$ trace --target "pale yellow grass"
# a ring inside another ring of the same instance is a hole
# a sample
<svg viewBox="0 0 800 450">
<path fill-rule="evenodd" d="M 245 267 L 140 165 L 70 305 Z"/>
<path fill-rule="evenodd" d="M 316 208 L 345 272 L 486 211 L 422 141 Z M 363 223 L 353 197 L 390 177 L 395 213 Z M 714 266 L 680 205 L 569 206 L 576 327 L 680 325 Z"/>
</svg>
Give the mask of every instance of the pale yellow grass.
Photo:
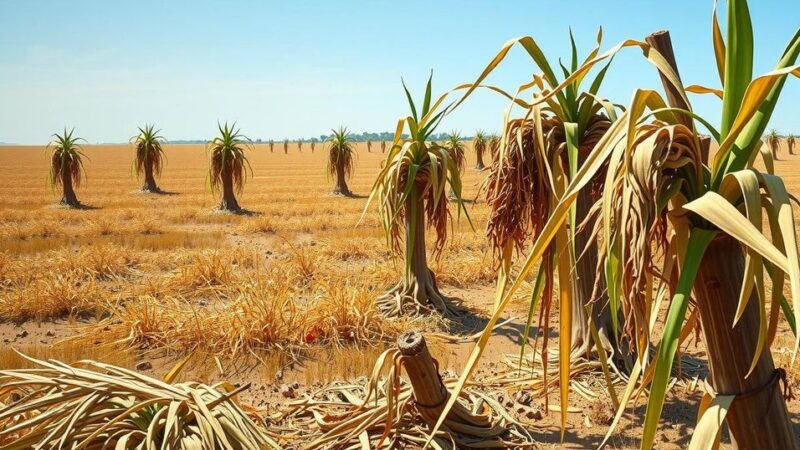
<svg viewBox="0 0 800 450">
<path fill-rule="evenodd" d="M 47 161 L 42 147 L 0 147 L 0 322 L 43 321 L 72 316 L 91 319 L 81 331 L 90 335 L 98 332 L 141 348 L 162 348 L 177 352 L 204 351 L 226 356 L 275 350 L 303 351 L 317 347 L 379 345 L 409 327 L 440 331 L 442 323 L 434 318 L 389 320 L 377 314 L 372 300 L 401 276 L 402 262 L 391 259 L 373 210 L 358 224 L 367 199 L 329 196 L 333 184 L 325 175 L 325 151 L 297 153 L 296 145 L 290 145 L 289 154 L 270 153 L 266 145 L 256 145 L 248 155 L 254 169 L 238 202 L 254 214 L 247 217 L 213 213 L 218 200 L 206 187 L 207 156 L 202 145 L 169 145 L 165 148 L 168 160 L 159 184 L 169 195 L 137 194 L 140 183 L 131 176 L 132 148 L 123 146 L 87 146 L 87 178 L 78 191 L 79 199 L 93 209 L 71 210 L 53 207 L 59 196 L 45 187 Z M 483 234 L 486 211 L 482 202 L 469 206 L 476 232 L 463 217 L 455 224 L 450 247 L 432 265 L 446 294 L 448 288 L 492 283 L 494 274 Z M 350 188 L 359 196 L 367 195 L 384 155 L 367 152 L 362 144 Z M 468 168 L 465 175 L 466 197 L 473 199 L 483 174 Z"/>
</svg>

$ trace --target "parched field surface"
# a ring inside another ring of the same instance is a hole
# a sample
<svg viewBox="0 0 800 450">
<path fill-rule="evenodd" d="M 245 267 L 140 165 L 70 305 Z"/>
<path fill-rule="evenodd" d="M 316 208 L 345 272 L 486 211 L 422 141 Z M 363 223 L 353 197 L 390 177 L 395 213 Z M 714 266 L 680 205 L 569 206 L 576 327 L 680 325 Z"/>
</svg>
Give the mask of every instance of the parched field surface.
<svg viewBox="0 0 800 450">
<path fill-rule="evenodd" d="M 12 368 L 25 363 L 10 350 L 16 348 L 32 355 L 72 361 L 85 358 L 98 359 L 157 375 L 164 373 L 181 355 L 194 354 L 188 375 L 203 380 L 227 379 L 235 383 L 253 382 L 246 399 L 268 411 L 282 401 L 278 386 L 297 382 L 299 392 L 337 379 L 357 379 L 368 374 L 377 355 L 403 330 L 418 329 L 427 332 L 442 369 L 457 374 L 471 347 L 469 336 L 481 330 L 494 296 L 494 271 L 484 235 L 487 207 L 481 200 L 467 205 L 474 231 L 465 216 L 455 221 L 446 250 L 432 265 L 443 293 L 460 299 L 470 312 L 457 321 L 428 318 L 387 319 L 375 313 L 374 298 L 400 278 L 402 265 L 390 257 L 373 207 L 358 223 L 383 157 L 377 144 L 369 154 L 364 143 L 359 145 L 355 174 L 349 185 L 358 198 L 331 197 L 332 182 L 325 174 L 327 152 L 318 144 L 313 154 L 307 142 L 300 153 L 294 143 L 284 155 L 283 143 L 276 143 L 272 154 L 267 145 L 255 145 L 248 154 L 253 170 L 238 201 L 251 215 L 230 215 L 213 212 L 218 198 L 206 188 L 208 158 L 203 145 L 166 145 L 168 162 L 159 182 L 166 195 L 141 194 L 131 170 L 132 149 L 127 145 L 85 146 L 87 176 L 77 193 L 87 210 L 71 210 L 54 207 L 60 196 L 47 188 L 47 158 L 43 147 L 0 147 L 0 340 L 0 368 Z M 584 383 L 600 397 L 571 395 L 575 405 L 566 439 L 574 449 L 598 445 L 605 433 L 608 408 L 601 374 L 588 377 Z M 676 385 L 667 404 L 658 448 L 683 448 L 688 445 L 701 391 Z M 477 377 L 496 375 L 502 368 L 503 353 L 519 352 L 520 333 L 528 310 L 524 293 L 508 312 L 512 322 L 498 330 Z M 636 415 L 624 418 L 610 448 L 636 447 L 644 399 L 640 400 Z M 541 418 L 524 419 L 545 447 L 559 443 L 557 414 L 550 413 Z M 785 155 L 775 166 L 793 194 L 800 192 L 800 157 Z M 474 154 L 469 150 L 464 197 L 474 199 L 485 173 L 474 170 Z M 788 366 L 789 333 L 781 330 L 777 365 Z M 703 359 L 701 348 L 692 343 L 686 353 Z M 800 423 L 798 402 L 789 403 L 796 424 Z M 797 368 L 789 373 L 794 388 L 800 389 Z M 557 404 L 556 389 L 551 390 L 550 404 Z M 544 398 L 533 401 L 544 410 Z"/>
</svg>

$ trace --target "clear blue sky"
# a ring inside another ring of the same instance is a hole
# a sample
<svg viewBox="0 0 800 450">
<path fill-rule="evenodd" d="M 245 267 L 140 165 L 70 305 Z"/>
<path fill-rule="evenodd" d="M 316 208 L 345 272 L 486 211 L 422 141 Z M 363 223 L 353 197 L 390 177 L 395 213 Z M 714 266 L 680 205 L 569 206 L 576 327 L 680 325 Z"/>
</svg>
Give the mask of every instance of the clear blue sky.
<svg viewBox="0 0 800 450">
<path fill-rule="evenodd" d="M 508 38 L 528 34 L 535 37 L 551 59 L 568 55 L 568 26 L 572 27 L 582 53 L 591 48 L 598 25 L 605 27 L 604 49 L 627 37 L 640 39 L 657 29 L 670 28 L 684 82 L 718 86 L 710 38 L 711 0 L 439 1 L 218 1 L 34 1 L 0 0 L 0 143 L 42 144 L 66 124 L 90 142 L 124 142 L 140 123 L 155 122 L 169 140 L 210 138 L 218 120 L 237 121 L 250 138 L 314 137 L 342 123 L 357 131 L 389 131 L 406 109 L 399 79 L 403 76 L 414 92 L 420 92 L 430 69 L 434 69 L 434 89 L 439 92 L 473 79 Z M 756 36 L 756 74 L 769 70 L 800 23 L 799 0 L 752 0 L 751 7 Z M 635 86 L 660 88 L 655 72 L 633 49 L 616 59 L 601 95 L 626 104 Z M 475 97 L 442 125 L 441 132 L 457 128 L 470 135 L 477 128 L 499 130 L 505 101 L 485 92 Z M 771 125 L 783 132 L 800 132 L 800 80 L 789 81 Z M 524 81 L 536 70 L 525 53 L 518 49 L 490 81 L 509 89 Z M 695 97 L 695 109 L 716 121 L 717 100 Z"/>
</svg>

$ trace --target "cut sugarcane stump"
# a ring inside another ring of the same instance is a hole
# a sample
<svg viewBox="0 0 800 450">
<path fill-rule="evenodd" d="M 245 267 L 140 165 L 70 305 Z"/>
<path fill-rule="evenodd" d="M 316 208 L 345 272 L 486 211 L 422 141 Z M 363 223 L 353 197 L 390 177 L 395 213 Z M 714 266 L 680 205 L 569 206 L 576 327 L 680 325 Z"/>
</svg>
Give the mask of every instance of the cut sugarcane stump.
<svg viewBox="0 0 800 450">
<path fill-rule="evenodd" d="M 438 364 L 430 354 L 423 336 L 416 332 L 407 332 L 400 335 L 397 342 L 398 348 L 403 357 L 403 365 L 411 383 L 415 401 L 417 405 L 425 408 L 441 410 L 448 398 L 449 394 L 438 372 Z"/>
<path fill-rule="evenodd" d="M 450 450 L 466 448 L 534 448 L 535 441 L 528 429 L 506 412 L 505 407 L 484 391 L 483 387 L 467 383 L 456 404 L 446 415 L 442 425 L 432 437 L 431 433 L 451 396 L 455 380 L 444 380 L 439 376 L 438 364 L 429 351 L 423 336 L 415 332 L 407 332 L 398 338 L 396 347 L 383 352 L 377 361 L 369 382 L 363 387 L 364 398 L 354 392 L 357 387 L 335 384 L 302 401 L 296 414 L 307 417 L 311 407 L 320 432 L 307 448 L 414 448 L 431 437 L 432 447 Z M 406 375 L 401 377 L 404 367 Z"/>
<path fill-rule="evenodd" d="M 401 334 L 397 341 L 398 350 L 402 356 L 402 363 L 411 385 L 416 408 L 425 422 L 430 426 L 435 425 L 450 395 L 439 373 L 438 363 L 431 355 L 427 347 L 425 339 L 420 333 L 411 331 Z M 448 413 L 444 425 L 447 430 L 456 433 L 475 436 L 496 436 L 502 433 L 505 428 L 501 425 L 492 423 L 488 410 L 474 413 L 468 409 L 460 402 L 456 402 L 454 406 Z"/>
<path fill-rule="evenodd" d="M 669 31 L 665 30 L 661 30 L 651 34 L 645 38 L 646 42 L 663 56 L 667 63 L 677 76 L 677 81 L 681 83 L 681 80 L 676 61 Z M 690 110 L 690 107 L 685 98 L 680 91 L 665 74 L 659 71 L 660 77 L 667 96 L 667 101 L 671 107 L 678 108 L 685 110 Z M 675 117 L 688 128 L 693 128 L 693 120 L 689 115 L 680 114 Z"/>
<path fill-rule="evenodd" d="M 669 31 L 662 30 L 649 35 L 645 38 L 646 42 L 662 55 L 677 77 L 677 81 L 682 83 L 676 61 Z M 671 107 L 689 111 L 691 109 L 685 98 L 681 94 L 680 90 L 673 84 L 665 74 L 659 71 L 662 84 L 667 95 L 667 101 Z M 710 147 L 710 138 L 701 138 L 701 152 L 703 162 L 708 163 Z M 689 116 L 685 114 L 677 114 L 676 117 L 680 122 L 689 128 L 693 129 L 693 119 Z"/>
</svg>

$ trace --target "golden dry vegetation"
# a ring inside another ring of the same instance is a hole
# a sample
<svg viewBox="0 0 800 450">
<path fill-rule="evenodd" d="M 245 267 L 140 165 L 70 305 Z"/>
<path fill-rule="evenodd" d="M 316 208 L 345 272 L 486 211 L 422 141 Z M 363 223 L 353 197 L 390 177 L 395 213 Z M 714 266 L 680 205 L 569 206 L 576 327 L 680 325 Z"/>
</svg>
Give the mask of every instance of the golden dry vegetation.
<svg viewBox="0 0 800 450">
<path fill-rule="evenodd" d="M 467 204 L 475 230 L 461 217 L 440 259 L 431 263 L 443 292 L 463 299 L 473 315 L 455 323 L 431 317 L 391 319 L 377 313 L 374 300 L 398 279 L 403 263 L 391 259 L 374 210 L 359 221 L 383 157 L 379 152 L 368 153 L 362 142 L 350 186 L 357 198 L 330 196 L 334 181 L 326 177 L 326 151 L 301 152 L 291 143 L 288 152 L 270 153 L 267 145 L 255 145 L 248 155 L 254 171 L 238 201 L 251 215 L 221 214 L 213 210 L 219 201 L 206 185 L 208 158 L 203 145 L 165 145 L 168 162 L 159 183 L 166 195 L 142 194 L 131 170 L 132 148 L 126 145 L 86 146 L 88 176 L 77 193 L 86 210 L 57 208 L 58 195 L 46 186 L 47 162 L 43 147 L 0 147 L 0 336 L 6 340 L 0 355 L 2 369 L 28 365 L 10 351 L 12 346 L 36 357 L 52 357 L 66 361 L 89 358 L 129 367 L 147 359 L 156 366 L 139 369 L 159 373 L 181 354 L 198 353 L 192 374 L 195 378 L 254 380 L 269 389 L 284 380 L 298 380 L 304 387 L 367 375 L 380 351 L 401 332 L 412 328 L 459 337 L 480 331 L 493 301 L 495 274 L 484 231 L 488 212 L 484 201 Z M 578 395 L 567 441 L 582 446 L 600 441 L 607 427 L 595 420 L 599 401 Z M 503 353 L 518 351 L 518 332 L 528 306 L 524 293 L 510 314 L 517 318 L 488 353 L 489 368 L 478 375 L 491 378 Z M 434 338 L 433 348 L 443 367 L 458 371 L 471 344 Z M 690 423 L 700 394 L 683 388 L 668 405 L 676 423 Z M 792 193 L 800 190 L 800 160 L 787 153 L 775 166 Z M 474 170 L 474 153 L 469 145 L 464 182 L 466 199 L 474 199 L 486 173 Z M 614 448 L 635 447 L 641 429 L 636 419 L 625 419 L 619 436 L 612 440 Z M 680 448 L 690 428 L 667 428 L 659 448 Z M 549 417 L 536 424 L 540 439 L 557 443 L 557 418 Z M 789 365 L 790 334 L 782 329 L 776 361 L 781 367 Z M 599 373 L 586 383 L 602 393 L 603 381 Z M 269 405 L 275 396 L 255 394 L 254 403 Z M 34 339 L 19 335 L 19 330 L 33 330 Z M 689 353 L 701 356 L 702 350 L 693 343 Z M 789 374 L 793 385 L 798 386 L 798 373 Z M 796 418 L 799 409 L 795 403 L 789 405 Z"/>
<path fill-rule="evenodd" d="M 227 357 L 256 350 L 300 351 L 315 346 L 379 345 L 409 327 L 443 331 L 447 326 L 434 319 L 386 319 L 376 313 L 373 299 L 397 278 L 402 264 L 391 259 L 373 211 L 368 212 L 359 224 L 368 193 L 382 160 L 381 153 L 368 153 L 361 143 L 351 186 L 358 199 L 330 196 L 333 181 L 326 179 L 324 151 L 298 153 L 291 145 L 288 154 L 269 152 L 267 145 L 256 145 L 248 155 L 254 170 L 239 201 L 252 215 L 221 214 L 213 210 L 218 201 L 208 188 L 206 178 L 208 159 L 203 145 L 166 145 L 167 162 L 160 183 L 166 195 L 142 194 L 131 170 L 132 149 L 128 146 L 86 146 L 88 176 L 77 195 L 88 209 L 74 210 L 56 207 L 57 194 L 45 187 L 47 161 L 42 147 L 3 147 L 0 154 L 4 182 L 0 189 L 0 321 L 15 323 L 80 317 L 133 346 L 180 351 L 205 350 Z M 484 204 L 472 205 L 475 233 L 466 220 L 457 221 L 453 240 L 434 268 L 442 285 L 466 288 L 493 283 L 493 271 L 483 238 Z M 467 196 L 475 197 L 480 174 L 472 169 L 467 172 Z"/>
</svg>

